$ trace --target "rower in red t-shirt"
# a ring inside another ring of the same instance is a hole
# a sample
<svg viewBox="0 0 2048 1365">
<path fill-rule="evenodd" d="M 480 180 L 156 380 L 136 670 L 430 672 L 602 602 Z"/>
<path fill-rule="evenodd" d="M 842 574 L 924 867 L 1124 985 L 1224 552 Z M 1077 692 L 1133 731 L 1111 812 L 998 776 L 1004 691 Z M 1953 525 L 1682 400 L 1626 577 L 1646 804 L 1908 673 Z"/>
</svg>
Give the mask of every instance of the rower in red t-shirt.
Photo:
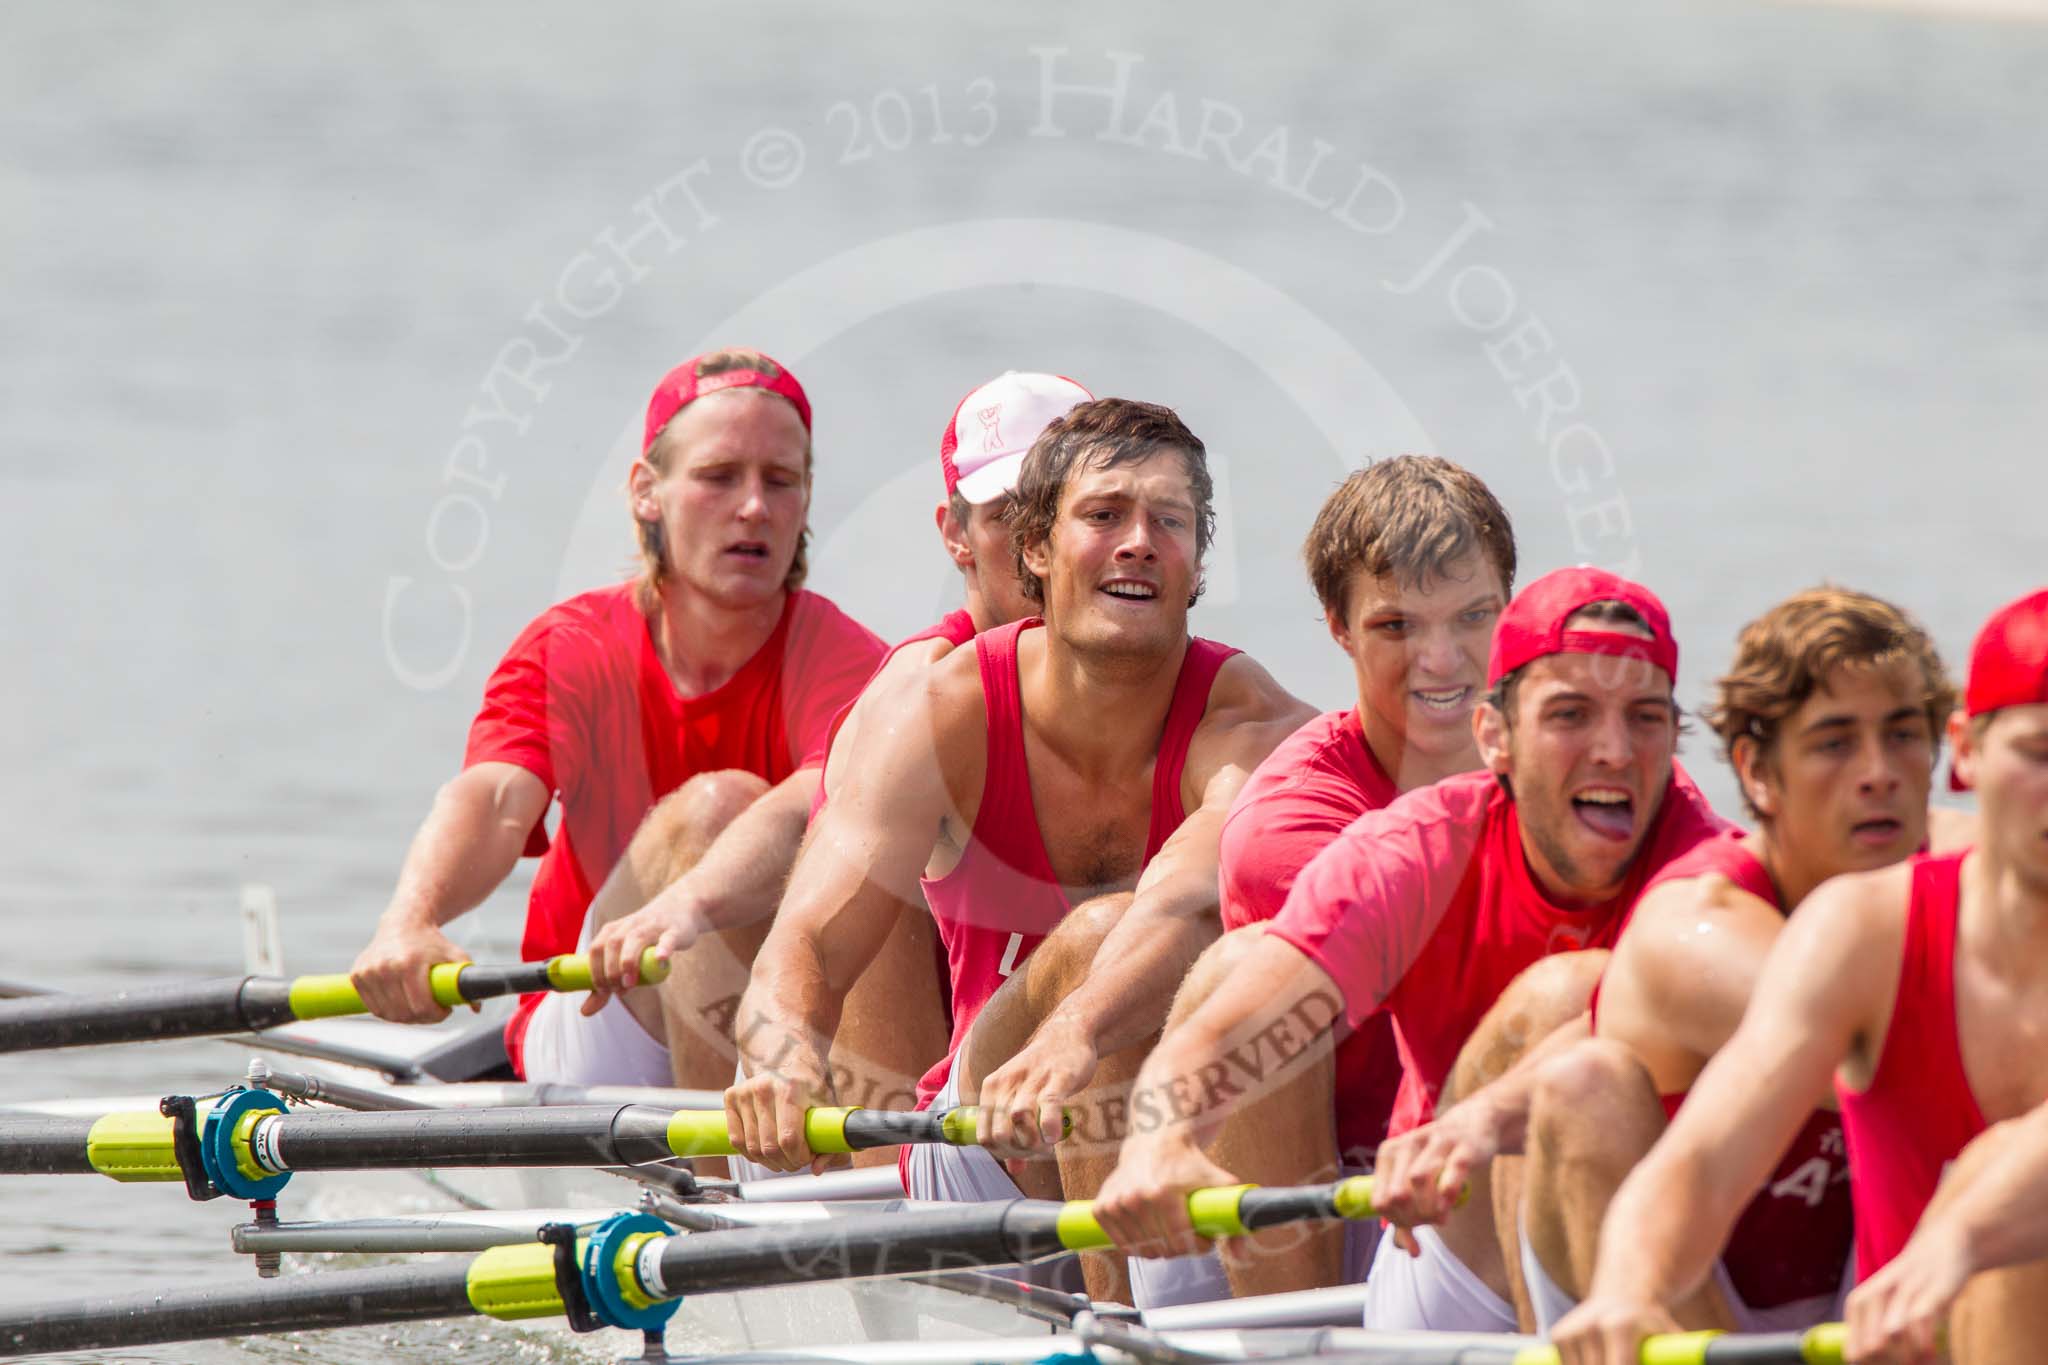
<svg viewBox="0 0 2048 1365">
<path fill-rule="evenodd" d="M 1473 722 L 1485 771 L 1447 778 L 1357 819 L 1300 874 L 1282 911 L 1234 974 L 1163 1038 L 1138 1081 L 1132 1104 L 1154 1103 L 1153 1123 L 1137 1122 L 1096 1210 L 1120 1245 L 1168 1255 L 1199 1249 L 1183 1201 L 1191 1188 L 1237 1180 L 1200 1146 L 1249 1086 L 1289 1064 L 1338 1019 L 1353 1029 L 1383 1006 L 1396 1022 L 1406 1075 L 1392 1125 L 1396 1133 L 1428 1116 L 1467 1050 L 1497 1046 L 1480 1027 L 1511 984 L 1538 958 L 1611 943 L 1627 910 L 1656 871 L 1723 827 L 1673 761 L 1678 715 L 1672 692 L 1678 652 L 1663 605 L 1644 588 L 1597 569 L 1554 571 L 1521 592 L 1499 618 L 1488 666 L 1489 693 Z M 1387 1254 L 1375 1258 L 1367 1313 L 1372 1326 L 1513 1328 L 1502 1291 L 1424 1229 L 1425 1265 Z M 1583 987 L 1564 1018 L 1584 1010 Z"/>
<path fill-rule="evenodd" d="M 962 575 L 965 604 L 928 628 L 898 643 L 832 726 L 832 738 L 809 813 L 813 823 L 841 771 L 861 765 L 862 730 L 876 717 L 889 717 L 921 693 L 927 669 L 979 632 L 1032 613 L 1017 581 L 1005 518 L 1018 471 L 1028 449 L 1049 422 L 1092 395 L 1065 376 L 1011 371 L 979 386 L 956 403 L 940 441 L 939 458 L 946 496 L 933 513 L 945 552 Z M 880 952 L 848 991 L 833 1049 L 844 1101 L 871 1107 L 906 1108 L 915 1102 L 915 1079 L 945 1052 L 949 1030 L 942 952 L 929 914 L 901 912 Z M 686 875 L 632 915 L 607 927 L 593 946 L 594 970 L 600 983 L 621 979 L 648 946 L 691 939 L 703 930 L 703 898 L 718 891 Z M 857 1166 L 895 1159 L 889 1150 L 854 1157 Z M 733 1174 L 752 1179 L 766 1173 L 735 1160 Z M 789 877 L 785 867 L 776 875 L 778 889 Z"/>
<path fill-rule="evenodd" d="M 1759 830 L 1753 837 L 1730 834 L 1706 843 L 1659 874 L 1634 911 L 1601 981 L 1593 1018 L 1593 1038 L 1484 1091 L 1498 1116 L 1514 1106 L 1498 1094 L 1519 1083 L 1533 1099 L 1511 1126 L 1527 1130 L 1519 1231 L 1502 1229 L 1520 1264 L 1534 1324 L 1545 1333 L 1572 1307 L 1590 1278 L 1602 1220 L 1614 1191 L 1666 1128 L 1706 1063 L 1735 1031 L 1772 944 L 1808 893 L 1832 876 L 1898 863 L 1926 845 L 1930 823 L 1927 802 L 1942 728 L 1955 693 L 1928 634 L 1897 608 L 1865 594 L 1823 587 L 1788 598 L 1745 627 L 1707 714 Z M 1853 1232 L 1841 1119 L 1830 1102 L 1812 1111 L 1738 1221 L 1713 1277 L 1677 1313 L 1687 1328 L 1801 1329 L 1837 1316 Z"/>
<path fill-rule="evenodd" d="M 1022 465 L 1011 524 L 1019 572 L 1045 617 L 991 631 L 945 658 L 826 805 L 742 1003 L 738 1031 L 748 1077 L 725 1096 L 732 1138 L 751 1159 L 786 1170 L 814 1159 L 801 1134 L 804 1108 L 834 1100 L 823 1052 L 838 1026 L 837 992 L 873 951 L 877 925 L 923 893 L 948 949 L 954 1026 L 951 1053 L 920 1085 L 920 1096 L 942 1106 L 975 1097 L 979 1081 L 1026 1041 L 1040 998 L 1094 957 L 1182 952 L 1175 923 L 1215 912 L 1217 835 L 1226 806 L 1253 767 L 1309 713 L 1248 658 L 1188 634 L 1187 621 L 1214 521 L 1204 446 L 1169 409 L 1120 398 L 1080 404 L 1046 429 Z M 1014 1198 L 1019 1187 L 987 1148 L 917 1147 L 909 1155 L 908 1188 L 919 1197 Z M 1020 1151 L 1061 1131 L 1059 1109 L 1004 1117 Z M 1072 1145 L 1061 1143 L 1059 1170 L 1043 1158 L 1009 1168 L 1036 1193 L 1058 1193 Z M 1089 1258 L 1090 1292 L 1123 1299 L 1121 1267 L 1108 1258 Z M 1076 1105 L 1081 1130 L 1104 1113 L 1092 1089 Z M 1110 1057 L 1097 1090 L 1127 1082 L 1124 1059 Z M 1147 1040 L 1144 1030 L 1110 1044 L 1120 1050 Z M 1007 1136 L 984 1122 L 985 1143 Z"/>
<path fill-rule="evenodd" d="M 531 894 L 522 951 L 529 960 L 574 950 L 594 920 L 628 913 L 695 862 L 726 863 L 720 912 L 732 924 L 773 908 L 773 888 L 755 867 L 764 846 L 794 854 L 833 716 L 849 702 L 882 653 L 881 642 L 823 598 L 801 589 L 811 473 L 810 405 L 795 377 L 759 352 L 731 349 L 693 358 L 661 380 L 648 406 L 643 451 L 631 469 L 630 502 L 646 566 L 639 580 L 585 594 L 551 608 L 523 632 L 492 676 L 470 735 L 463 773 L 444 788 L 414 842 L 390 905 L 352 974 L 371 1010 L 389 1019 L 424 1020 L 446 1015 L 428 995 L 426 965 L 467 957 L 441 930 L 497 887 L 523 852 L 543 856 Z M 661 999 L 646 989 L 588 1015 L 568 996 L 529 997 L 507 1027 L 508 1052 L 520 1074 L 539 1080 L 718 1085 L 722 1075 L 668 1054 Z M 688 1005 L 715 972 L 676 971 L 664 993 Z M 555 798 L 564 812 L 551 838 L 540 822 Z"/>
<path fill-rule="evenodd" d="M 1949 719 L 1953 779 L 1979 793 L 1978 846 L 1833 879 L 1810 894 L 1773 945 L 1737 1031 L 1701 1073 L 1668 1130 L 1618 1190 L 1605 1219 L 1588 1299 L 1558 1325 L 1555 1340 L 1571 1365 L 1633 1363 L 1644 1335 L 1672 1329 L 1675 1308 L 1704 1284 L 1737 1216 L 1833 1081 L 1849 1152 L 1859 1285 L 1848 1300 L 1846 1358 L 1865 1361 L 1930 1361 L 1941 1348 L 1959 1365 L 2033 1358 L 2048 1323 L 2048 1224 L 2036 1212 L 2048 1194 L 2048 1064 L 2038 1043 L 2048 1030 L 2048 590 L 1998 611 L 1975 640 L 1963 708 Z"/>
<path fill-rule="evenodd" d="M 1385 806 L 1403 792 L 1479 766 L 1470 719 L 1483 685 L 1488 643 L 1512 585 L 1516 553 L 1509 516 L 1479 478 L 1455 464 L 1433 457 L 1401 455 L 1355 472 L 1324 502 L 1302 550 L 1332 638 L 1350 658 L 1356 682 L 1356 705 L 1316 717 L 1283 742 L 1254 772 L 1225 818 L 1220 849 L 1221 938 L 1202 954 L 1176 993 L 1154 992 L 1162 1024 L 1189 1012 L 1230 975 L 1281 909 L 1300 870 L 1362 813 Z M 1318 1050 L 1291 1081 L 1234 1108 L 1211 1146 L 1217 1160 L 1247 1181 L 1269 1185 L 1306 1184 L 1369 1170 L 1385 1132 L 1402 1071 L 1391 1020 L 1383 1011 L 1368 1018 L 1329 1052 Z M 1226 1267 L 1215 1257 L 1131 1261 L 1134 1302 L 1140 1307 L 1361 1282 L 1379 1236 L 1377 1226 L 1364 1222 L 1294 1225 L 1249 1238 Z M 1143 989 L 1110 969 L 1092 971 L 1082 989 L 1108 996 Z"/>
</svg>

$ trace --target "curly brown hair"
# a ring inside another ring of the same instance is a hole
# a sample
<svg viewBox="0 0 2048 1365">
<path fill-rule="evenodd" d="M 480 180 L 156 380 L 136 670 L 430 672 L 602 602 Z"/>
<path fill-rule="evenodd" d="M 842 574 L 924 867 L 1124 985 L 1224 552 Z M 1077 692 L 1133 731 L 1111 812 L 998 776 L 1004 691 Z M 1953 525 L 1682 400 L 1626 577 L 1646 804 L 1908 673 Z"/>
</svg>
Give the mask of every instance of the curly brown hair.
<svg viewBox="0 0 2048 1365">
<path fill-rule="evenodd" d="M 1359 570 L 1373 578 L 1391 577 L 1411 588 L 1476 550 L 1498 571 L 1504 594 L 1512 595 L 1517 559 L 1512 524 L 1507 513 L 1484 482 L 1466 468 L 1439 457 L 1410 454 L 1373 462 L 1349 475 L 1321 507 L 1302 547 L 1312 585 L 1326 614 L 1336 621 L 1348 616 L 1350 587 Z"/>
<path fill-rule="evenodd" d="M 1214 536 L 1213 482 L 1206 463 L 1206 448 L 1170 407 L 1118 397 L 1081 402 L 1046 427 L 1025 457 L 1012 498 L 1009 520 L 1016 570 L 1028 600 L 1042 604 L 1044 584 L 1026 565 L 1024 552 L 1050 539 L 1068 481 L 1081 468 L 1108 469 L 1142 461 L 1163 450 L 1174 450 L 1183 457 L 1195 505 L 1196 561 L 1200 565 Z M 1188 605 L 1198 600 L 1203 586 L 1199 577 Z"/>
<path fill-rule="evenodd" d="M 1907 662 L 1918 675 L 1917 702 L 1924 712 L 1938 753 L 1945 720 L 1955 704 L 1956 690 L 1929 634 L 1898 606 L 1868 594 L 1825 584 L 1785 599 L 1741 629 L 1730 668 L 1715 684 L 1715 696 L 1703 712 L 1707 724 L 1720 736 L 1727 761 L 1734 767 L 1736 742 L 1746 738 L 1758 745 L 1760 762 L 1771 762 L 1782 723 L 1828 681 L 1837 668 L 1876 669 Z M 1754 818 L 1764 819 L 1744 791 L 1744 800 Z"/>
<path fill-rule="evenodd" d="M 663 530 L 659 522 L 647 522 L 635 517 L 641 573 L 635 585 L 635 598 L 643 613 L 651 613 L 660 602 L 660 584 L 669 566 Z M 782 373 L 779 365 L 761 353 L 740 347 L 708 353 L 699 358 L 694 368 L 699 379 L 737 369 L 753 370 L 771 376 Z M 657 475 L 667 475 L 674 445 L 666 439 L 671 426 L 686 408 L 679 410 L 654 438 L 643 457 Z M 807 523 L 801 530 L 784 587 L 792 593 L 803 586 L 808 572 L 807 553 L 810 530 Z M 809 480 L 814 460 L 814 449 L 807 432 L 804 456 L 805 477 Z M 781 396 L 764 389 L 734 388 L 717 392 L 748 392 L 787 403 Z"/>
</svg>

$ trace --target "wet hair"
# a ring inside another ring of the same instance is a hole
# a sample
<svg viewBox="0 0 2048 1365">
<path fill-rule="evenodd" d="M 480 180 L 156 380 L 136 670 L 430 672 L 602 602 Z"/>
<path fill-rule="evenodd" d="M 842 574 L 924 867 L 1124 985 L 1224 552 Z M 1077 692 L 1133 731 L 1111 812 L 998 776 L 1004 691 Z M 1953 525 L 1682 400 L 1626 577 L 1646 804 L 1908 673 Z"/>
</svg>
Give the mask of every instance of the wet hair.
<svg viewBox="0 0 2048 1365">
<path fill-rule="evenodd" d="M 660 602 L 660 584 L 670 565 L 661 522 L 647 522 L 635 517 L 641 573 L 635 585 L 635 599 L 643 613 L 651 614 Z M 752 370 L 772 377 L 782 373 L 780 366 L 763 354 L 739 347 L 708 353 L 697 360 L 694 370 L 699 379 L 735 370 Z M 656 435 L 642 457 L 658 476 L 667 474 L 674 447 L 668 439 L 669 430 L 690 405 L 683 406 Z M 808 576 L 807 553 L 810 532 L 808 524 L 801 529 L 784 588 L 794 591 L 800 588 Z M 741 386 L 712 392 L 747 393 L 787 403 L 787 399 L 764 388 Z M 813 467 L 813 447 L 807 431 L 804 453 L 805 476 L 808 481 Z"/>
<path fill-rule="evenodd" d="M 1169 407 L 1135 400 L 1105 397 L 1080 403 L 1047 426 L 1030 449 L 1022 465 L 1010 515 L 1011 540 L 1020 582 L 1029 601 L 1043 603 L 1044 584 L 1025 564 L 1024 551 L 1050 540 L 1065 490 L 1074 475 L 1084 468 L 1110 469 L 1144 461 L 1164 449 L 1179 453 L 1187 473 L 1194 502 L 1197 565 L 1204 559 L 1214 534 L 1213 482 L 1207 467 L 1205 446 Z M 1203 586 L 1198 577 L 1189 605 L 1199 598 Z"/>
<path fill-rule="evenodd" d="M 1868 594 L 1826 585 L 1787 598 L 1741 629 L 1729 671 L 1718 679 L 1703 718 L 1719 737 L 1732 768 L 1737 741 L 1746 738 L 1756 743 L 1761 764 L 1774 762 L 1782 723 L 1828 683 L 1837 669 L 1880 670 L 1904 662 L 1914 674 L 1912 703 L 1924 713 L 1938 754 L 1944 722 L 1956 703 L 1956 690 L 1927 631 L 1899 607 Z M 1744 790 L 1743 798 L 1753 817 L 1764 820 Z"/>
<path fill-rule="evenodd" d="M 1326 615 L 1335 622 L 1348 617 L 1350 588 L 1359 571 L 1374 579 L 1390 577 L 1403 586 L 1413 588 L 1431 576 L 1443 577 L 1450 566 L 1477 550 L 1498 573 L 1504 594 L 1512 593 L 1517 560 L 1512 525 L 1506 511 L 1483 481 L 1461 466 L 1435 456 L 1403 455 L 1370 464 L 1350 474 L 1321 507 L 1302 547 L 1310 579 Z"/>
</svg>

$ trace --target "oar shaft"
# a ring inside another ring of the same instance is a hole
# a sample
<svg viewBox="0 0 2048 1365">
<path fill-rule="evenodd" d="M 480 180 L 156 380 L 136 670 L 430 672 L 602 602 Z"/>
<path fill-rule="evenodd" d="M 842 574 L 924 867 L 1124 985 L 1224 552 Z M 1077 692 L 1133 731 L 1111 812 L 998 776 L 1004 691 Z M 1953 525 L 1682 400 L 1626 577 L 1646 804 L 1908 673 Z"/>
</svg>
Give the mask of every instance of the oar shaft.
<svg viewBox="0 0 2048 1365">
<path fill-rule="evenodd" d="M 8 1052 L 232 1033 L 269 1028 L 292 1020 L 288 982 L 271 978 L 246 978 L 139 988 L 106 995 L 52 994 L 0 1002 L 0 1052 Z"/>
<path fill-rule="evenodd" d="M 91 1142 L 94 1120 L 89 1118 L 23 1117 L 4 1122 L 4 1140 L 0 1140 L 0 1174 L 94 1174 L 98 1169 L 91 1161 Z"/>
<path fill-rule="evenodd" d="M 363 1013 L 365 1005 L 347 974 L 332 974 L 283 979 L 266 977 L 149 987 L 101 995 L 56 994 L 0 1001 L 0 1053 L 77 1046 L 204 1036 L 263 1030 L 290 1022 Z M 466 963 L 440 963 L 428 969 L 429 985 L 436 1002 L 451 1007 L 516 993 L 590 990 L 593 978 L 587 957 L 564 955 L 544 961 L 495 966 Z M 649 949 L 642 955 L 641 980 L 658 983 L 669 970 Z"/>
<path fill-rule="evenodd" d="M 108 1349 L 225 1336 L 389 1323 L 466 1315 L 475 1312 L 468 1299 L 467 1265 L 411 1265 L 335 1272 L 207 1289 L 140 1294 L 0 1310 L 0 1356 Z"/>
<path fill-rule="evenodd" d="M 627 1105 L 463 1110 L 295 1113 L 268 1120 L 257 1158 L 270 1169 L 299 1171 L 511 1166 L 543 1167 L 633 1165 L 668 1159 L 672 1155 L 667 1139 L 672 1113 L 652 1106 Z"/>
</svg>

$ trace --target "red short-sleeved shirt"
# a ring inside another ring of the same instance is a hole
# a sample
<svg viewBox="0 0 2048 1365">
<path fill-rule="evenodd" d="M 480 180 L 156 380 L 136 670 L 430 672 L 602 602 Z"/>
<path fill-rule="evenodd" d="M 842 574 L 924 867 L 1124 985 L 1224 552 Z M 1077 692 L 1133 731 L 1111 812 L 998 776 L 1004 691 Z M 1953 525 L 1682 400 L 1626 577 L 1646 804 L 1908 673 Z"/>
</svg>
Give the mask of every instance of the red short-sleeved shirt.
<svg viewBox="0 0 2048 1365">
<path fill-rule="evenodd" d="M 1390 1129 L 1396 1135 L 1428 1121 L 1461 1046 L 1515 976 L 1539 958 L 1557 952 L 1612 945 L 1628 911 L 1657 870 L 1726 827 L 1680 767 L 1673 776 L 1622 893 L 1603 906 L 1574 907 L 1557 904 L 1538 885 L 1523 853 L 1516 806 L 1489 771 L 1459 775 L 1408 793 L 1386 808 L 1359 817 L 1303 871 L 1270 930 L 1324 968 L 1344 996 L 1344 1017 L 1354 1028 L 1382 1004 L 1396 1022 L 1406 1071 Z"/>
<path fill-rule="evenodd" d="M 522 956 L 531 961 L 574 950 L 589 903 L 653 804 L 695 774 L 726 769 L 750 771 L 773 783 L 824 759 L 832 719 L 872 673 L 884 650 L 882 642 L 826 599 L 807 590 L 790 594 L 774 632 L 755 655 L 716 691 L 690 699 L 679 696 L 662 663 L 630 582 L 580 595 L 550 608 L 523 631 L 486 684 L 484 702 L 471 727 L 464 767 L 487 761 L 513 762 L 538 776 L 563 806 L 552 840 L 537 822 L 526 852 L 543 857 L 531 890 Z M 508 1049 L 521 1072 L 524 1028 L 538 997 L 527 998 L 507 1027 Z"/>
<path fill-rule="evenodd" d="M 1275 918 L 1301 870 L 1359 816 L 1392 803 L 1400 793 L 1370 751 L 1355 709 L 1316 716 L 1281 743 L 1252 774 L 1231 807 L 1222 830 L 1220 852 L 1221 917 L 1226 930 Z M 1391 1018 L 1380 1010 L 1342 1038 L 1334 1053 L 1335 1119 L 1340 1156 L 1348 1165 L 1367 1166 L 1385 1135 L 1403 1070 Z"/>
</svg>

